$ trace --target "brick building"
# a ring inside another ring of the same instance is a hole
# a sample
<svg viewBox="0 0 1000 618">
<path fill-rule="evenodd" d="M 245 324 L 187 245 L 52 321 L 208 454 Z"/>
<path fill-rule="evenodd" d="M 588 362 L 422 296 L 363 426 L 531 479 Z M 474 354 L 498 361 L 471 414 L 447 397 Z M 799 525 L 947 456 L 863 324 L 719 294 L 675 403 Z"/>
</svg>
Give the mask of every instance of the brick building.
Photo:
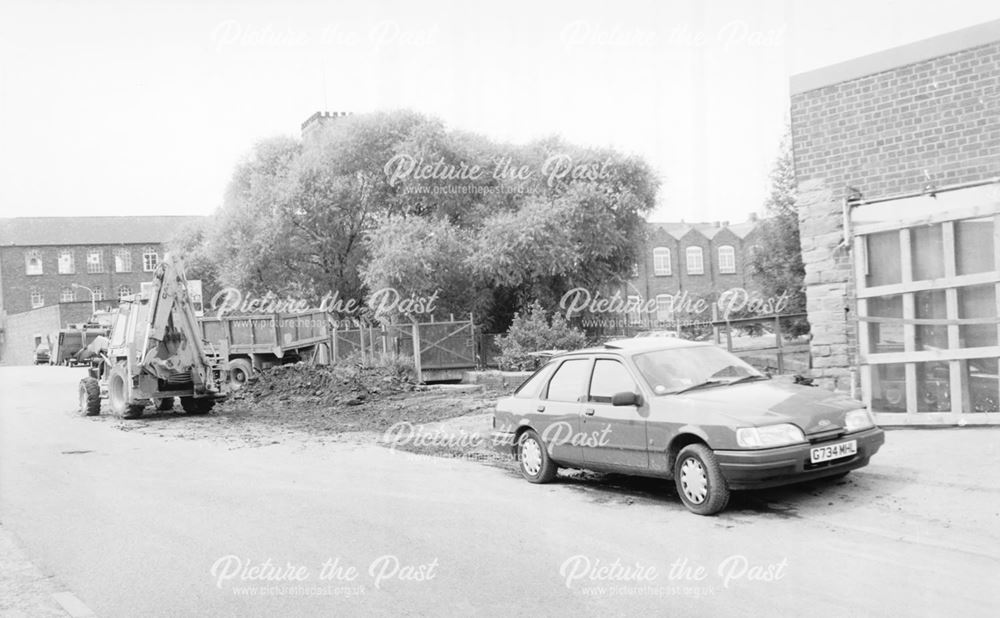
<svg viewBox="0 0 1000 618">
<path fill-rule="evenodd" d="M 1000 298 L 1000 42 L 1000 20 L 798 75 L 791 78 L 791 115 L 802 246 L 805 268 L 814 373 L 828 388 L 857 389 L 882 424 L 997 423 L 1000 394 L 998 302 Z"/>
<path fill-rule="evenodd" d="M 620 290 L 620 295 L 642 304 L 657 307 L 653 312 L 636 312 L 629 321 L 649 327 L 668 326 L 677 320 L 710 320 L 712 315 L 707 310 L 704 315 L 688 315 L 672 309 L 680 308 L 682 298 L 714 300 L 725 290 L 736 288 L 753 289 L 753 283 L 746 271 L 745 256 L 754 243 L 758 221 L 754 215 L 748 221 L 731 225 L 727 222 L 697 223 L 673 222 L 648 222 L 647 242 L 641 251 L 641 258 L 635 268 L 634 275 Z"/>
<path fill-rule="evenodd" d="M 115 304 L 121 295 L 138 292 L 141 282 L 148 281 L 164 251 L 163 244 L 187 223 L 201 221 L 202 217 L 155 216 L 151 217 L 25 217 L 0 219 L 0 363 L 8 364 L 28 362 L 24 350 L 33 348 L 39 336 L 44 339 L 66 324 L 83 321 L 90 315 L 92 300 L 99 308 Z"/>
</svg>

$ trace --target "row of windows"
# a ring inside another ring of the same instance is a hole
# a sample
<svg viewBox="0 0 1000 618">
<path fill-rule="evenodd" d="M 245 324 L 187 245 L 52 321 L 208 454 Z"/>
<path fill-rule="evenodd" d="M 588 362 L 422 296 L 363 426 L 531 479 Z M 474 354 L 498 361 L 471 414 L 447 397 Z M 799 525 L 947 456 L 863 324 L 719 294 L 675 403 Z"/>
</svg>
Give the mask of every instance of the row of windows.
<svg viewBox="0 0 1000 618">
<path fill-rule="evenodd" d="M 83 290 L 82 298 L 78 298 L 75 288 L 67 287 L 60 290 L 59 302 L 73 302 L 79 300 L 88 300 L 101 301 L 105 300 L 103 288 L 99 287 L 92 288 L 92 294 L 88 293 L 87 290 Z M 45 303 L 44 295 L 41 290 L 36 287 L 32 287 L 29 291 L 29 297 L 32 308 L 44 307 Z M 117 291 L 119 299 L 133 294 L 132 286 L 123 285 L 118 287 Z"/>
<path fill-rule="evenodd" d="M 655 247 L 653 251 L 653 270 L 655 276 L 667 276 L 672 274 L 671 249 L 664 247 Z M 704 274 L 704 259 L 702 247 L 691 246 L 685 249 L 685 264 L 687 274 L 692 275 Z M 736 272 L 735 247 L 728 245 L 718 246 L 718 268 L 720 273 L 731 274 Z"/>
<path fill-rule="evenodd" d="M 113 250 L 114 272 L 121 273 L 133 272 L 132 253 L 127 247 Z M 86 273 L 105 273 L 105 264 L 104 251 L 100 249 L 89 249 L 86 253 Z M 25 271 L 27 275 L 40 275 L 44 274 L 42 255 L 41 250 L 27 250 L 25 254 Z M 76 274 L 74 250 L 64 249 L 58 251 L 57 266 L 58 274 Z M 153 272 L 160 261 L 155 247 L 144 247 L 142 251 L 142 268 L 144 272 Z"/>
</svg>

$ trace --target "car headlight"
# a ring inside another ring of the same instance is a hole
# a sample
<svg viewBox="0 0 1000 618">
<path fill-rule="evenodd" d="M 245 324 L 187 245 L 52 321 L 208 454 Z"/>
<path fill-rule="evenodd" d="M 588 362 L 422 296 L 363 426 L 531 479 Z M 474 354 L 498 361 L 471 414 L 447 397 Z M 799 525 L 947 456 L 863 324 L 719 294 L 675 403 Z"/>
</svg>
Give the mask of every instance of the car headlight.
<svg viewBox="0 0 1000 618">
<path fill-rule="evenodd" d="M 741 447 L 756 448 L 779 446 L 797 443 L 806 441 L 801 429 L 793 424 L 781 424 L 758 427 L 741 428 L 737 429 L 737 442 Z"/>
<path fill-rule="evenodd" d="M 852 432 L 869 428 L 876 426 L 873 419 L 868 409 L 862 408 L 849 411 L 845 414 L 845 427 L 847 432 Z"/>
</svg>

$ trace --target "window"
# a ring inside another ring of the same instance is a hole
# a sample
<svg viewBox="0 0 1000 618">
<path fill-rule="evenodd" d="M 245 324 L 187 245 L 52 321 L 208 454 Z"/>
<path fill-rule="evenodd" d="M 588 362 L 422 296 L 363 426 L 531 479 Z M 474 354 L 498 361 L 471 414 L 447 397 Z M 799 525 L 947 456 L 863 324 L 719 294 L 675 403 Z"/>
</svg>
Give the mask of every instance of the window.
<svg viewBox="0 0 1000 618">
<path fill-rule="evenodd" d="M 661 324 L 668 323 L 673 320 L 673 308 L 672 297 L 669 295 L 658 295 L 656 298 L 656 308 L 657 322 Z"/>
<path fill-rule="evenodd" d="M 629 372 L 620 362 L 609 359 L 597 359 L 595 364 L 589 390 L 588 401 L 602 403 L 611 403 L 614 394 L 621 392 L 638 392 L 635 382 Z"/>
<path fill-rule="evenodd" d="M 703 259 L 703 250 L 699 247 L 688 247 L 686 250 L 686 258 L 687 274 L 703 274 L 704 270 Z"/>
<path fill-rule="evenodd" d="M 864 216 L 875 222 L 866 231 L 866 222 L 856 228 L 858 310 L 861 330 L 868 334 L 859 338 L 863 392 L 875 414 L 906 415 L 906 423 L 933 424 L 949 419 L 962 425 L 961 415 L 995 413 L 1000 401 L 1000 382 L 997 371 L 1000 340 L 1000 276 L 996 275 L 996 238 L 1000 230 L 1000 206 L 990 216 L 951 220 L 944 203 L 927 204 L 928 210 L 909 215 L 901 203 L 890 201 L 871 206 Z M 878 219 L 883 213 L 887 218 L 908 217 L 891 227 Z M 960 190 L 947 197 L 959 201 Z"/>
<path fill-rule="evenodd" d="M 718 248 L 719 272 L 722 273 L 736 273 L 735 254 L 735 248 L 729 245 L 723 245 Z"/>
<path fill-rule="evenodd" d="M 902 281 L 900 236 L 898 230 L 872 234 L 866 237 L 867 258 L 866 263 L 866 286 L 871 287 L 900 283 Z"/>
<path fill-rule="evenodd" d="M 626 312 L 626 317 L 629 325 L 637 325 L 642 324 L 642 297 L 635 295 L 630 295 L 627 297 Z"/>
<path fill-rule="evenodd" d="M 575 402 L 579 401 L 589 369 L 590 359 L 571 359 L 563 362 L 550 381 L 546 398 L 553 401 Z"/>
<path fill-rule="evenodd" d="M 100 301 L 104 300 L 103 288 L 99 287 L 93 287 L 93 300 Z"/>
<path fill-rule="evenodd" d="M 62 288 L 60 295 L 60 302 L 71 302 L 75 301 L 75 291 L 71 288 Z"/>
<path fill-rule="evenodd" d="M 637 262 L 634 262 L 631 267 L 630 276 L 633 280 L 639 277 L 639 266 Z"/>
<path fill-rule="evenodd" d="M 121 285 L 118 289 L 119 300 L 127 296 L 132 295 L 132 291 L 131 287 L 126 285 Z"/>
<path fill-rule="evenodd" d="M 549 363 L 541 368 L 515 391 L 514 397 L 523 398 L 537 398 L 545 383 L 551 375 L 557 363 Z"/>
<path fill-rule="evenodd" d="M 995 267 L 994 260 L 994 221 L 990 218 L 960 220 L 954 223 L 954 241 L 957 275 L 963 275 L 993 271 Z"/>
<path fill-rule="evenodd" d="M 146 272 L 151 272 L 155 270 L 158 264 L 158 255 L 154 247 L 145 247 L 143 250 L 143 270 Z"/>
<path fill-rule="evenodd" d="M 62 250 L 59 252 L 57 268 L 59 274 L 74 274 L 75 272 L 74 253 L 70 250 Z"/>
<path fill-rule="evenodd" d="M 981 286 L 970 286 L 958 288 L 957 292 L 958 304 L 958 318 L 963 319 L 978 319 L 982 323 L 964 324 L 959 326 L 960 347 L 965 348 L 996 346 L 998 342 L 997 334 L 998 330 L 997 326 L 1000 321 L 997 317 L 996 285 L 990 284 Z"/>
<path fill-rule="evenodd" d="M 114 257 L 115 265 L 115 272 L 132 272 L 131 255 L 130 251 L 126 248 L 120 248 L 115 251 Z"/>
<path fill-rule="evenodd" d="M 671 275 L 671 261 L 669 249 L 664 247 L 656 247 L 653 251 L 653 255 L 654 275 L 659 276 L 666 276 Z"/>
<path fill-rule="evenodd" d="M 104 271 L 103 264 L 103 255 L 101 249 L 93 249 L 88 251 L 87 256 L 87 273 L 101 273 Z"/>
<path fill-rule="evenodd" d="M 41 292 L 38 288 L 30 288 L 30 300 L 32 308 L 36 308 L 44 306 L 44 299 Z"/>
<path fill-rule="evenodd" d="M 919 281 L 944 277 L 944 249 L 942 227 L 939 223 L 938 225 L 924 226 L 910 229 L 911 241 L 912 274 L 913 279 Z"/>
<path fill-rule="evenodd" d="M 36 250 L 26 251 L 25 255 L 26 275 L 39 275 L 43 274 L 43 267 L 41 253 Z"/>
</svg>

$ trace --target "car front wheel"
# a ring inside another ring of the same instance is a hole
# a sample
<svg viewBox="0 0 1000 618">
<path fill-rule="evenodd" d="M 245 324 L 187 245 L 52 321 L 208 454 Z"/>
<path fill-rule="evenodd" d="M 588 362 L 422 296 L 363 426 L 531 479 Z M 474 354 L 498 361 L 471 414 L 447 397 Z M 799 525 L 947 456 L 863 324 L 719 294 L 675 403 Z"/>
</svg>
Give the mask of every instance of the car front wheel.
<svg viewBox="0 0 1000 618">
<path fill-rule="evenodd" d="M 683 448 L 678 455 L 674 467 L 674 477 L 677 491 L 687 509 L 699 515 L 713 515 L 724 509 L 729 501 L 730 491 L 713 452 L 704 444 L 692 444 Z"/>
<path fill-rule="evenodd" d="M 533 430 L 528 430 L 521 435 L 518 441 L 517 457 L 520 471 L 523 477 L 531 483 L 545 483 L 550 481 L 556 476 L 558 468 L 554 462 L 550 459 L 540 436 Z"/>
</svg>

